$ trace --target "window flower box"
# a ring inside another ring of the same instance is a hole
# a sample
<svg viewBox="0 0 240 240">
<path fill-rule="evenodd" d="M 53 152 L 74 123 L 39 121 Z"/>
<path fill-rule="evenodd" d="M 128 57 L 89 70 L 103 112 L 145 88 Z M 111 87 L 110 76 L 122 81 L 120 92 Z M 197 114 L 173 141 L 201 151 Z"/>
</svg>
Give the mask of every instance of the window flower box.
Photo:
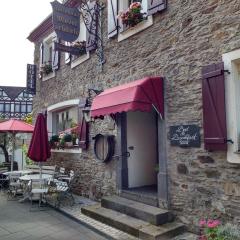
<svg viewBox="0 0 240 240">
<path fill-rule="evenodd" d="M 44 64 L 40 66 L 40 72 L 39 70 L 40 74 L 40 77 L 49 75 L 49 74 L 53 73 L 53 70 L 52 65 L 49 61 L 48 63 L 44 63 Z"/>
<path fill-rule="evenodd" d="M 142 10 L 142 6 L 140 2 L 133 2 L 126 11 L 120 12 L 118 18 L 123 22 L 121 23 L 127 27 L 134 27 L 142 21 L 147 19 L 147 17 L 146 13 L 142 13 L 141 10 Z"/>
<path fill-rule="evenodd" d="M 87 53 L 86 50 L 86 41 L 77 41 L 73 43 L 72 46 L 73 47 L 80 49 L 79 50 L 79 54 L 80 56 L 86 54 Z"/>
</svg>

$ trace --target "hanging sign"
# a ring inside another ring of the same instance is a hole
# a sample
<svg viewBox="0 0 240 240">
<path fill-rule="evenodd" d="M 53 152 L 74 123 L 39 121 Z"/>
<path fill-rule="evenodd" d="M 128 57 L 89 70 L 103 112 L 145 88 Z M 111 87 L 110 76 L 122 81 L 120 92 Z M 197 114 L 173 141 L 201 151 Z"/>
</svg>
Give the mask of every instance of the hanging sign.
<svg viewBox="0 0 240 240">
<path fill-rule="evenodd" d="M 170 129 L 170 139 L 171 145 L 175 146 L 188 147 L 199 147 L 201 146 L 200 135 L 200 128 L 196 125 L 180 125 L 176 126 L 171 126 Z"/>
<path fill-rule="evenodd" d="M 80 29 L 80 13 L 78 9 L 76 8 L 68 7 L 62 4 L 57 1 L 53 1 L 55 2 L 51 2 L 52 8 L 53 9 L 52 18 L 54 31 L 56 32 L 58 38 L 64 41 L 71 42 L 75 41 L 78 38 Z"/>
<path fill-rule="evenodd" d="M 37 70 L 36 65 L 31 64 L 27 64 L 27 81 L 26 85 L 27 91 L 28 92 L 32 94 L 36 94 L 36 72 Z"/>
<path fill-rule="evenodd" d="M 55 48 L 54 47 L 55 51 L 67 52 L 73 55 L 78 55 L 76 56 L 86 53 L 86 48 L 82 48 L 82 49 L 77 47 L 69 46 L 64 45 L 56 42 L 54 42 Z"/>
</svg>

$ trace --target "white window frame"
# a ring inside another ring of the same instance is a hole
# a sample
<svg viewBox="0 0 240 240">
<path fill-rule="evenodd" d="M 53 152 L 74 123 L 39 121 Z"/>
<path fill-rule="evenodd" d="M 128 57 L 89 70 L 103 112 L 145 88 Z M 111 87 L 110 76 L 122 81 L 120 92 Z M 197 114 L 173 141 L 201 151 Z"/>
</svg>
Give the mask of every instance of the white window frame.
<svg viewBox="0 0 240 240">
<path fill-rule="evenodd" d="M 45 38 L 44 38 L 43 42 L 44 50 L 43 48 L 44 53 L 43 51 L 43 57 L 45 54 L 46 46 L 49 46 L 52 42 L 52 48 L 53 46 L 53 40 L 56 39 L 56 33 L 54 32 L 52 33 Z M 52 71 L 54 72 L 47 74 L 49 75 L 46 75 L 42 77 L 42 81 L 46 81 L 55 77 L 56 75 L 55 70 Z M 40 68 L 42 64 L 40 61 Z M 49 51 L 49 48 L 48 49 Z M 51 60 L 52 62 L 52 59 Z"/>
<path fill-rule="evenodd" d="M 47 125 L 49 136 L 49 140 L 52 135 L 53 127 L 53 113 L 60 110 L 67 108 L 79 106 L 80 100 L 78 99 L 72 99 L 70 100 L 65 101 L 49 106 L 47 109 Z M 63 149 L 65 150 L 59 149 L 51 149 L 51 152 L 60 153 L 69 153 L 74 154 L 72 153 L 78 154 L 82 153 L 82 149 L 80 148 L 76 149 Z"/>
<path fill-rule="evenodd" d="M 151 14 L 150 16 L 148 16 L 147 20 L 145 20 L 139 23 L 135 26 L 127 29 L 125 31 L 121 32 L 118 33 L 118 42 L 120 42 L 142 31 L 148 28 L 153 25 L 153 18 Z M 127 0 L 120 0 L 119 3 L 119 11 L 118 13 L 122 11 L 126 11 L 129 6 L 129 1 Z M 146 7 L 145 11 L 147 12 L 147 0 L 143 0 L 141 1 L 146 1 Z M 119 21 L 121 21 L 120 19 Z"/>
<path fill-rule="evenodd" d="M 228 146 L 227 157 L 227 161 L 233 163 L 240 163 L 240 110 L 240 54 L 240 49 L 221 55 L 224 63 L 224 69 L 229 71 L 230 74 L 225 73 L 225 88 L 226 108 L 227 130 L 227 138 L 232 140 L 233 144 L 229 143 Z"/>
</svg>

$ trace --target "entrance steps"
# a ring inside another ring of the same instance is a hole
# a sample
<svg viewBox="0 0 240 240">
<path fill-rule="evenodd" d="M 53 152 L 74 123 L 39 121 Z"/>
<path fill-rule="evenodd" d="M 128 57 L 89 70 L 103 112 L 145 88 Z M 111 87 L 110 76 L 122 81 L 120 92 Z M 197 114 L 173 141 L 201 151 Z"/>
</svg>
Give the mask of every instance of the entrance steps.
<svg viewBox="0 0 240 240">
<path fill-rule="evenodd" d="M 157 194 L 150 194 L 142 192 L 138 192 L 129 190 L 122 190 L 122 192 L 120 194 L 121 197 L 129 199 L 140 202 L 145 203 L 145 204 L 153 206 L 158 207 L 158 199 Z"/>
<path fill-rule="evenodd" d="M 177 236 L 184 231 L 184 225 L 180 223 L 174 222 L 170 222 L 171 218 L 172 218 L 170 212 L 151 206 L 131 200 L 127 199 L 117 196 L 103 198 L 101 204 L 98 204 L 81 208 L 82 213 L 94 219 L 118 229 L 134 236 L 140 239 L 153 240 L 164 240 L 171 239 Z"/>
</svg>

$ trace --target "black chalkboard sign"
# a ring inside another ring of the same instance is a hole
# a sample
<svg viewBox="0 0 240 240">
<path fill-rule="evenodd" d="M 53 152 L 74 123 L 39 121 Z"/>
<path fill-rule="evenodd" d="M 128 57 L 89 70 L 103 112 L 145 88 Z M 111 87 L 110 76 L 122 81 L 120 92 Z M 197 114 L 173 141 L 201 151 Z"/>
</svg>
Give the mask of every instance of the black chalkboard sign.
<svg viewBox="0 0 240 240">
<path fill-rule="evenodd" d="M 176 126 L 171 126 L 170 129 L 170 139 L 171 145 L 175 146 L 186 147 L 199 147 L 201 146 L 200 137 L 200 128 L 196 125 L 180 125 Z"/>
<path fill-rule="evenodd" d="M 37 72 L 36 67 L 36 65 L 31 64 L 27 64 L 27 82 L 26 84 L 27 92 L 32 94 L 36 94 L 36 70 Z"/>
</svg>

